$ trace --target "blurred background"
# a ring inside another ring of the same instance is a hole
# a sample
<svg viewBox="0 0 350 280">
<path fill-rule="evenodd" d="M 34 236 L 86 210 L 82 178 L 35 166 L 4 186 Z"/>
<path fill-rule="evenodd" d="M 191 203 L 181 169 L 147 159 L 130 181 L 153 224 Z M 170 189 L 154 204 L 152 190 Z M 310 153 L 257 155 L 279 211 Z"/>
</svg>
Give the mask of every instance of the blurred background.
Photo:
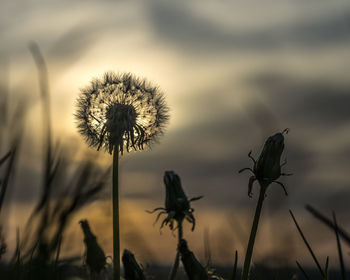
<svg viewBox="0 0 350 280">
<path fill-rule="evenodd" d="M 40 48 L 48 68 L 51 97 L 53 140 L 68 148 L 68 159 L 77 163 L 85 156 L 93 158 L 104 168 L 113 163 L 110 155 L 89 148 L 78 133 L 73 115 L 78 94 L 94 77 L 101 77 L 105 71 L 131 72 L 160 86 L 166 97 L 171 117 L 166 133 L 152 149 L 123 155 L 120 163 L 121 225 L 121 248 L 130 248 L 141 263 L 171 264 L 175 255 L 176 239 L 167 227 L 159 232 L 159 223 L 154 225 L 155 216 L 144 212 L 164 205 L 165 190 L 162 181 L 164 171 L 173 170 L 180 175 L 188 197 L 204 195 L 203 199 L 193 204 L 198 225 L 193 233 L 188 224 L 183 235 L 201 261 L 205 259 L 204 240 L 209 240 L 212 262 L 218 265 L 233 265 L 235 249 L 239 252 L 241 265 L 249 234 L 259 189 L 254 186 L 252 199 L 247 196 L 248 174 L 238 174 L 238 170 L 252 165 L 247 155 L 250 150 L 257 158 L 267 137 L 286 128 L 291 132 L 286 136 L 284 157 L 288 162 L 283 171 L 295 175 L 282 179 L 289 193 L 287 198 L 278 185 L 271 185 L 264 206 L 254 253 L 254 261 L 293 266 L 296 259 L 307 265 L 312 261 L 288 213 L 292 209 L 316 253 L 323 261 L 329 254 L 331 265 L 336 263 L 337 254 L 334 234 L 310 215 L 303 207 L 309 203 L 329 216 L 335 210 L 340 225 L 350 231 L 349 209 L 350 125 L 350 51 L 350 1 L 340 0 L 283 1 L 279 0 L 251 1 L 159 1 L 80 1 L 54 0 L 8 1 L 0 0 L 0 80 L 2 88 L 8 91 L 10 100 L 24 100 L 28 103 L 21 152 L 16 177 L 7 194 L 3 215 L 5 236 L 10 251 L 15 249 L 16 227 L 23 228 L 40 193 L 40 175 L 43 171 L 43 126 L 37 70 L 28 46 L 33 40 Z M 62 244 L 62 255 L 84 254 L 83 235 L 77 221 L 86 217 L 107 255 L 112 255 L 111 203 L 110 198 L 111 184 L 100 198 L 79 211 L 71 222 Z"/>
</svg>

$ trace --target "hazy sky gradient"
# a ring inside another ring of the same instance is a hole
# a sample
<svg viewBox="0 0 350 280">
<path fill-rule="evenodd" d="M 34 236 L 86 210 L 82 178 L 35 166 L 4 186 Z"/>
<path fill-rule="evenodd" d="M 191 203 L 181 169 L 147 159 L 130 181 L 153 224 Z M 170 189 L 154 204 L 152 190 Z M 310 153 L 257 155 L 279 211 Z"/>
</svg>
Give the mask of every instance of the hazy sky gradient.
<svg viewBox="0 0 350 280">
<path fill-rule="evenodd" d="M 321 256 L 331 255 L 335 263 L 335 241 L 333 235 L 309 215 L 303 208 L 307 202 L 328 214 L 335 209 L 340 224 L 350 230 L 348 215 L 350 194 L 348 172 L 350 164 L 350 85 L 348 75 L 350 68 L 350 1 L 307 1 L 202 1 L 32 1 L 0 1 L 1 72 L 7 74 L 10 91 L 27 97 L 30 102 L 25 137 L 20 178 L 27 183 L 25 188 L 18 182 L 12 196 L 13 201 L 11 227 L 20 222 L 17 215 L 37 198 L 36 175 L 40 170 L 41 114 L 36 69 L 27 44 L 33 40 L 39 45 L 48 65 L 53 109 L 53 134 L 63 143 L 86 150 L 86 145 L 76 131 L 73 115 L 75 101 L 81 89 L 94 77 L 100 77 L 107 70 L 119 72 L 130 71 L 159 85 L 164 92 L 171 111 L 171 118 L 167 131 L 159 144 L 153 146 L 152 150 L 124 155 L 121 162 L 121 198 L 125 207 L 123 227 L 122 245 L 132 249 L 145 263 L 148 255 L 160 262 L 171 262 L 176 241 L 166 228 L 160 238 L 157 225 L 152 227 L 153 217 L 143 211 L 162 205 L 164 193 L 162 177 L 165 170 L 173 170 L 180 175 L 188 196 L 205 195 L 204 199 L 195 203 L 198 226 L 194 233 L 184 232 L 194 250 L 200 255 L 204 229 L 209 228 L 214 262 L 233 263 L 233 251 L 238 248 L 242 257 L 248 236 L 240 233 L 249 231 L 256 201 L 257 188 L 252 199 L 247 198 L 248 174 L 237 174 L 238 169 L 252 165 L 246 154 L 251 150 L 257 158 L 266 137 L 287 127 L 291 130 L 286 137 L 285 155 L 289 161 L 284 170 L 294 173 L 292 177 L 282 179 L 290 193 L 290 197 L 284 197 L 282 189 L 276 185 L 269 188 L 257 243 L 256 258 L 261 259 L 279 252 L 279 256 L 290 254 L 291 264 L 296 258 L 308 264 L 310 260 L 288 214 L 288 208 L 293 209 Z M 102 201 L 89 206 L 90 221 L 106 251 L 111 252 L 110 212 L 103 210 L 106 204 Z M 136 246 L 128 231 L 141 232 L 147 247 Z M 80 228 L 72 222 L 72 238 L 81 239 Z M 100 161 L 108 167 L 112 159 L 106 154 Z M 142 255 L 149 249 L 152 253 Z"/>
</svg>

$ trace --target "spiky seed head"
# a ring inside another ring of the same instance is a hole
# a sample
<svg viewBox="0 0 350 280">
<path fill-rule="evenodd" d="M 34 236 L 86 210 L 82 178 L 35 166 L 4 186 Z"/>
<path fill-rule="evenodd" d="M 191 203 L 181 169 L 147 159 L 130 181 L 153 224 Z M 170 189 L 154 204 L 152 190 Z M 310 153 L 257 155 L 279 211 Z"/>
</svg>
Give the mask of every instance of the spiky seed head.
<svg viewBox="0 0 350 280">
<path fill-rule="evenodd" d="M 128 73 L 124 74 L 115 74 L 112 72 L 107 72 L 102 79 L 94 79 L 87 88 L 82 89 L 77 101 L 77 110 L 75 114 L 79 131 L 82 134 L 89 145 L 98 149 L 99 151 L 102 147 L 111 154 L 115 146 L 122 154 L 124 150 L 139 150 L 159 139 L 157 138 L 163 134 L 165 126 L 169 119 L 169 110 L 165 102 L 163 94 L 158 88 L 145 80 L 136 77 L 132 74 Z"/>
</svg>

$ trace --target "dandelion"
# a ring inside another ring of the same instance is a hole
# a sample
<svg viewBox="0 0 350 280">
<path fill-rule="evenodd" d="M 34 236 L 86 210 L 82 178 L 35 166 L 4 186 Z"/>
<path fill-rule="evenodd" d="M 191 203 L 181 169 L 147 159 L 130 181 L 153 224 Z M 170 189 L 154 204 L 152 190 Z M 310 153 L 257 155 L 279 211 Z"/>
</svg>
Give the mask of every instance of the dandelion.
<svg viewBox="0 0 350 280">
<path fill-rule="evenodd" d="M 166 171 L 164 175 L 164 182 L 166 190 L 165 207 L 160 207 L 156 208 L 152 211 L 148 211 L 146 212 L 153 213 L 160 210 L 155 221 L 156 223 L 163 214 L 167 215 L 164 219 L 161 224 L 161 228 L 165 225 L 169 225 L 170 229 L 173 230 L 178 229 L 178 248 L 180 245 L 180 243 L 183 237 L 183 220 L 185 219 L 192 224 L 192 232 L 195 228 L 195 219 L 193 215 L 194 209 L 190 207 L 190 202 L 198 200 L 202 198 L 202 196 L 192 198 L 188 199 L 182 188 L 180 177 L 172 171 Z M 175 279 L 179 263 L 180 256 L 179 247 L 177 253 L 175 260 L 172 270 L 170 274 L 169 279 Z M 174 227 L 174 222 L 178 223 L 177 224 L 177 228 Z"/>
<path fill-rule="evenodd" d="M 94 79 L 89 86 L 81 90 L 77 103 L 77 111 L 75 115 L 79 131 L 83 136 L 88 144 L 98 150 L 102 148 L 113 156 L 113 251 L 114 279 L 120 279 L 120 257 L 119 234 L 119 209 L 118 186 L 118 171 L 119 153 L 123 154 L 124 151 L 136 150 L 141 150 L 158 140 L 159 136 L 163 134 L 164 128 L 169 118 L 168 111 L 162 92 L 157 88 L 145 80 L 140 79 L 129 73 L 119 75 L 112 73 L 106 73 L 102 79 Z"/>
<path fill-rule="evenodd" d="M 129 73 L 121 75 L 117 75 L 113 73 L 106 73 L 101 80 L 96 79 L 92 81 L 89 87 L 82 89 L 78 102 L 76 117 L 79 131 L 82 134 L 89 145 L 100 150 L 102 147 L 111 154 L 116 147 L 122 154 L 125 148 L 129 153 L 129 149 L 139 150 L 153 142 L 163 133 L 164 127 L 168 119 L 168 108 L 165 103 L 163 95 L 157 88 L 146 81 L 140 79 Z"/>
<path fill-rule="evenodd" d="M 281 172 L 281 167 L 286 164 L 286 160 L 282 165 L 280 162 L 284 147 L 284 133 L 288 133 L 288 129 L 285 129 L 284 131 L 269 137 L 266 141 L 258 160 L 255 160 L 251 155 L 250 151 L 247 157 L 251 158 L 254 164 L 253 168 L 244 168 L 239 171 L 239 173 L 247 170 L 253 173 L 249 180 L 248 187 L 248 196 L 251 198 L 253 183 L 258 180 L 260 187 L 260 192 L 249 240 L 246 253 L 242 275 L 242 280 L 247 280 L 249 275 L 249 270 L 257 231 L 262 207 L 268 186 L 272 183 L 277 183 L 282 187 L 286 195 L 288 195 L 284 185 L 276 180 L 281 176 L 287 176 L 292 174 L 286 174 Z"/>
</svg>

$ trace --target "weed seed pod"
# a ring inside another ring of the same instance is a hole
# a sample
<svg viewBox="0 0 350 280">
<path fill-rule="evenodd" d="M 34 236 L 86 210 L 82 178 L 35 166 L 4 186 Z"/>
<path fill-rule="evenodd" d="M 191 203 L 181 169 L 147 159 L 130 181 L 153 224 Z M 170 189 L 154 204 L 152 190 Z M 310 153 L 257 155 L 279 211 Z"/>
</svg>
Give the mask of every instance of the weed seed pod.
<svg viewBox="0 0 350 280">
<path fill-rule="evenodd" d="M 77 111 L 75 115 L 79 131 L 82 134 L 89 145 L 95 147 L 99 150 L 103 146 L 111 155 L 114 148 L 116 146 L 122 155 L 124 148 L 128 151 L 131 149 L 140 150 L 155 141 L 163 133 L 164 127 L 169 118 L 168 112 L 169 110 L 165 102 L 163 94 L 157 87 L 152 85 L 145 80 L 140 79 L 129 73 L 123 74 L 115 74 L 111 72 L 107 72 L 102 79 L 94 79 L 89 86 L 81 90 L 81 93 L 77 101 Z"/>
</svg>

